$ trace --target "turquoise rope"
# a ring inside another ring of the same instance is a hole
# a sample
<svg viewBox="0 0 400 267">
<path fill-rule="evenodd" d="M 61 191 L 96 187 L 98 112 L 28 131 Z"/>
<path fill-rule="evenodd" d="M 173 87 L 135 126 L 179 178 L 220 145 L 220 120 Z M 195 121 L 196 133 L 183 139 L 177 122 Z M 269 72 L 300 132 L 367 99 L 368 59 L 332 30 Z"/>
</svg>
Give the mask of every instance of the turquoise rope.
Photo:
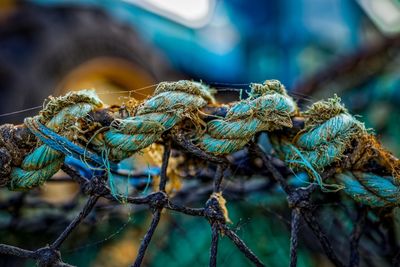
<svg viewBox="0 0 400 267">
<path fill-rule="evenodd" d="M 109 128 L 95 135 L 89 143 L 96 153 L 90 151 L 74 142 L 74 135 L 69 130 L 77 121 L 103 104 L 92 91 L 70 93 L 63 97 L 51 99 L 39 116 L 25 120 L 25 124 L 41 142 L 33 151 L 26 156 L 21 165 L 12 169 L 9 186 L 11 190 L 26 189 L 40 185 L 58 171 L 66 156 L 86 162 L 91 166 L 105 170 L 111 177 L 111 171 L 118 169 L 118 164 L 112 161 L 119 161 L 159 140 L 164 132 L 169 130 L 187 118 L 198 126 L 204 125 L 198 115 L 200 109 L 213 102 L 209 88 L 203 84 L 186 81 L 166 82 L 159 84 L 153 96 L 137 107 L 135 114 L 127 119 L 116 119 Z M 237 102 L 230 107 L 225 118 L 212 120 L 207 124 L 204 133 L 195 137 L 195 143 L 209 154 L 220 155 L 228 154 L 243 148 L 257 132 L 277 130 L 292 126 L 292 118 L 297 112 L 296 104 L 287 94 L 282 84 L 274 79 L 260 84 L 251 84 L 250 98 Z M 350 148 L 352 140 L 366 133 L 364 125 L 349 114 L 340 103 L 339 98 L 315 103 L 305 114 L 306 126 L 292 142 L 277 138 L 273 144 L 282 153 L 290 166 L 300 169 L 306 169 L 322 187 L 331 188 L 322 181 L 319 172 L 333 163 L 342 160 L 345 150 Z M 345 171 L 335 175 L 336 180 L 343 185 L 343 191 L 357 201 L 373 207 L 381 207 L 399 204 L 399 189 L 393 177 L 384 177 L 371 173 Z"/>
<path fill-rule="evenodd" d="M 393 183 L 393 177 L 383 177 L 372 173 L 354 172 L 347 171 L 335 175 L 335 178 L 344 185 L 344 192 L 350 196 L 355 200 L 366 205 L 374 207 L 395 206 L 400 205 L 400 190 L 398 186 Z"/>
</svg>

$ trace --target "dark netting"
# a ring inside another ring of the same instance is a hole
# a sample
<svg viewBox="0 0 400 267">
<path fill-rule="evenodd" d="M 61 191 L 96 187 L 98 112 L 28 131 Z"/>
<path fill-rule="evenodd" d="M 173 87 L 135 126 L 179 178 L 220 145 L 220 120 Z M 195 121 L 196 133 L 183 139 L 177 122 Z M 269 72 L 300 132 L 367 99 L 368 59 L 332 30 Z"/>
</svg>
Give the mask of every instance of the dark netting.
<svg viewBox="0 0 400 267">
<path fill-rule="evenodd" d="M 166 170 L 171 151 L 171 144 L 165 145 L 159 190 L 142 197 L 128 197 L 124 200 L 129 204 L 142 206 L 151 212 L 152 219 L 140 245 L 137 256 L 132 266 L 140 266 L 159 222 L 162 211 L 167 210 L 185 215 L 205 218 L 210 225 L 211 241 L 209 252 L 209 266 L 216 266 L 219 240 L 222 236 L 231 240 L 239 252 L 246 256 L 255 266 L 264 266 L 262 259 L 255 254 L 251 248 L 257 245 L 257 237 L 253 236 L 247 244 L 235 231 L 235 224 L 229 224 L 219 194 L 222 186 L 225 195 L 234 202 L 240 202 L 257 193 L 276 195 L 277 182 L 287 195 L 287 203 L 291 211 L 290 232 L 290 266 L 296 266 L 299 235 L 307 239 L 301 242 L 312 251 L 323 253 L 336 266 L 359 266 L 361 252 L 363 256 L 363 262 L 369 259 L 367 252 L 373 248 L 377 249 L 376 254 L 381 255 L 380 261 L 371 261 L 368 266 L 379 266 L 385 260 L 385 265 L 398 264 L 398 247 L 394 235 L 396 219 L 391 209 L 374 210 L 359 204 L 347 205 L 340 202 L 337 194 L 318 194 L 318 185 L 312 184 L 306 187 L 294 187 L 287 184 L 287 176 L 292 173 L 283 164 L 264 153 L 257 144 L 251 143 L 245 153 L 248 161 L 255 165 L 260 159 L 266 171 L 261 171 L 257 179 L 242 179 L 225 181 L 224 173 L 231 175 L 233 169 L 237 172 L 245 170 L 247 166 L 242 166 L 236 162 L 232 163 L 206 154 L 193 147 L 188 140 L 173 138 L 173 147 L 183 147 L 194 158 L 199 157 L 206 160 L 210 172 L 214 172 L 213 185 L 209 184 L 206 177 L 202 178 L 207 181 L 198 183 L 196 187 L 189 187 L 170 198 L 164 189 L 168 181 Z M 80 176 L 76 171 L 65 165 L 61 169 L 82 186 L 81 194 L 87 196 L 86 203 L 80 212 L 61 233 L 58 237 L 47 246 L 33 250 L 27 250 L 1 243 L 0 250 L 2 254 L 34 259 L 42 266 L 71 266 L 62 262 L 59 251 L 63 243 L 69 236 L 93 210 L 100 199 L 106 199 L 115 205 L 124 205 L 113 196 L 107 186 L 105 177 L 94 177 L 90 180 Z M 27 193 L 20 193 L 2 203 L 2 208 L 12 210 L 14 225 L 25 205 L 47 205 L 43 203 L 34 203 L 26 202 Z M 253 204 L 259 213 L 265 213 L 267 217 L 281 216 L 286 217 L 286 213 L 281 210 L 282 204 L 267 206 Z M 203 208 L 191 208 L 184 205 L 186 202 L 195 203 L 211 194 Z M 344 234 L 345 223 L 351 223 L 349 236 Z M 332 174 L 332 170 L 327 170 L 321 175 L 326 179 Z M 46 223 L 47 218 L 38 218 L 39 223 Z M 347 216 L 346 221 L 340 221 L 341 216 Z M 324 224 L 332 222 L 332 226 L 328 228 Z M 172 136 L 165 136 L 166 141 Z M 225 262 L 229 266 L 229 258 Z M 64 209 L 68 211 L 68 204 Z M 174 222 L 179 225 L 180 221 Z M 319 245 L 313 241 L 317 240 Z"/>
</svg>

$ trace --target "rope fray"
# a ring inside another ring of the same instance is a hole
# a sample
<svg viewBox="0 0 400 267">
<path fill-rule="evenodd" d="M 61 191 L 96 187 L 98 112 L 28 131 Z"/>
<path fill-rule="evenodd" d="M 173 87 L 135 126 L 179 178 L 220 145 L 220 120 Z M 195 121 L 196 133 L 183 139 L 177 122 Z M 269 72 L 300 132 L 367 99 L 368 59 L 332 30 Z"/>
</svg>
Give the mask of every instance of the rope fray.
<svg viewBox="0 0 400 267">
<path fill-rule="evenodd" d="M 363 194 L 355 194 L 350 190 L 360 188 L 342 177 L 347 171 L 351 172 L 360 185 L 366 187 L 370 186 L 363 177 L 390 177 L 396 188 L 399 184 L 400 165 L 398 159 L 382 148 L 374 136 L 368 132 L 364 125 L 348 112 L 337 96 L 324 101 L 316 102 L 304 112 L 299 111 L 296 104 L 278 80 L 268 80 L 261 84 L 252 83 L 249 98 L 226 105 L 216 103 L 212 94 L 213 90 L 204 84 L 190 81 L 163 82 L 158 85 L 153 95 L 142 102 L 132 101 L 127 107 L 105 106 L 93 91 L 72 92 L 60 97 L 51 97 L 37 117 L 26 119 L 26 125 L 38 139 L 35 143 L 27 147 L 15 142 L 11 146 L 9 137 L 15 126 L 2 126 L 5 131 L 0 131 L 0 184 L 6 185 L 12 190 L 24 190 L 41 185 L 60 169 L 65 160 L 66 155 L 87 163 L 90 168 L 98 168 L 107 172 L 116 167 L 118 162 L 129 157 L 154 143 L 162 142 L 166 132 L 171 135 L 181 132 L 192 138 L 192 142 L 201 150 L 214 156 L 223 156 L 242 149 L 260 132 L 269 132 L 270 139 L 275 149 L 293 170 L 306 170 L 321 187 L 324 191 L 335 191 L 344 187 L 344 191 L 358 201 L 363 198 Z M 326 167 L 345 163 L 346 167 L 338 168 L 337 185 L 324 182 L 319 174 Z M 227 112 L 206 119 L 205 112 L 207 107 L 219 108 Z M 304 118 L 304 127 L 293 127 L 293 117 Z M 383 191 L 375 190 L 367 190 L 369 194 L 383 198 Z M 385 198 L 385 205 L 398 205 L 394 198 Z M 375 206 L 381 201 L 363 201 Z M 354 174 L 355 172 L 370 173 L 370 176 Z M 95 119 L 99 110 L 104 118 Z M 224 204 L 222 196 L 214 195 Z"/>
<path fill-rule="evenodd" d="M 280 154 L 293 169 L 298 170 L 305 169 L 310 176 L 314 178 L 324 191 L 332 192 L 342 190 L 357 201 L 368 205 L 377 207 L 395 205 L 399 204 L 398 198 L 393 196 L 399 192 L 399 160 L 383 148 L 373 135 L 368 132 L 363 123 L 359 122 L 355 117 L 349 114 L 347 110 L 340 102 L 340 98 L 336 96 L 327 100 L 314 103 L 309 109 L 302 113 L 304 120 L 304 128 L 293 136 L 287 135 L 274 136 L 274 146 Z M 344 163 L 347 170 L 337 168 L 336 180 L 340 184 L 326 184 L 318 174 L 330 165 Z"/>
</svg>

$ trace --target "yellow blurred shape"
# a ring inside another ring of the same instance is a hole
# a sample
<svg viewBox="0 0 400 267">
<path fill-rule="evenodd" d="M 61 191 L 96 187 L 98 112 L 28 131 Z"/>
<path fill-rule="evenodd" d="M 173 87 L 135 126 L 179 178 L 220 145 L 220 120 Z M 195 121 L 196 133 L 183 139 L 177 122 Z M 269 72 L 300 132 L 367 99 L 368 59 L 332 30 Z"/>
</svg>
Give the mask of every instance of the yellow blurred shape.
<svg viewBox="0 0 400 267">
<path fill-rule="evenodd" d="M 143 99 L 152 94 L 155 88 L 151 86 L 154 82 L 154 79 L 144 70 L 125 59 L 109 57 L 100 57 L 88 61 L 74 68 L 69 74 L 65 76 L 56 88 L 55 95 L 64 94 L 69 91 L 75 91 L 94 88 L 105 103 L 116 104 L 121 103 L 121 97 L 126 97 L 129 90 L 129 96 L 138 99 Z"/>
</svg>

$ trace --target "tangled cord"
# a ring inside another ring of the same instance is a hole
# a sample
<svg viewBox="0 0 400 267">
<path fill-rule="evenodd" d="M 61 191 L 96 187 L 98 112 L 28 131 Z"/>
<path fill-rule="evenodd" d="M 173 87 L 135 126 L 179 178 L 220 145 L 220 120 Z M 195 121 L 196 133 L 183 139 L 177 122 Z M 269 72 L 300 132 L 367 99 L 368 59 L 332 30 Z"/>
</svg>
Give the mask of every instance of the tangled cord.
<svg viewBox="0 0 400 267">
<path fill-rule="evenodd" d="M 159 83 L 154 95 L 136 107 L 131 115 L 125 118 L 121 118 L 114 114 L 114 121 L 107 127 L 94 123 L 89 114 L 103 105 L 93 91 L 82 91 L 51 99 L 38 117 L 26 120 L 25 124 L 41 141 L 24 157 L 20 165 L 15 164 L 11 169 L 7 163 L 0 167 L 2 176 L 6 177 L 10 169 L 9 180 L 5 182 L 11 190 L 28 189 L 42 184 L 56 173 L 63 163 L 65 155 L 71 155 L 94 163 L 105 168 L 117 168 L 115 161 L 119 161 L 161 139 L 163 133 L 187 127 L 188 122 L 195 131 L 191 133 L 194 144 L 201 150 L 217 156 L 229 154 L 241 149 L 260 131 L 272 131 L 271 138 L 275 148 L 286 162 L 295 169 L 304 169 L 323 187 L 327 185 L 318 174 L 329 166 L 345 161 L 349 152 L 356 154 L 356 159 L 344 169 L 337 167 L 336 174 L 337 182 L 341 183 L 345 192 L 357 201 L 376 207 L 398 204 L 398 198 L 394 197 L 398 189 L 398 160 L 382 149 L 375 139 L 355 117 L 350 115 L 337 98 L 315 103 L 305 112 L 299 113 L 293 100 L 278 81 L 271 80 L 261 84 L 252 84 L 249 98 L 230 105 L 224 118 L 214 118 L 206 124 L 201 118 L 201 109 L 208 105 L 217 106 L 208 87 L 200 83 L 185 81 Z M 288 130 L 292 127 L 292 118 L 297 115 L 305 119 L 304 128 L 294 133 Z M 8 152 L 10 148 L 3 135 L 1 151 Z"/>
</svg>

